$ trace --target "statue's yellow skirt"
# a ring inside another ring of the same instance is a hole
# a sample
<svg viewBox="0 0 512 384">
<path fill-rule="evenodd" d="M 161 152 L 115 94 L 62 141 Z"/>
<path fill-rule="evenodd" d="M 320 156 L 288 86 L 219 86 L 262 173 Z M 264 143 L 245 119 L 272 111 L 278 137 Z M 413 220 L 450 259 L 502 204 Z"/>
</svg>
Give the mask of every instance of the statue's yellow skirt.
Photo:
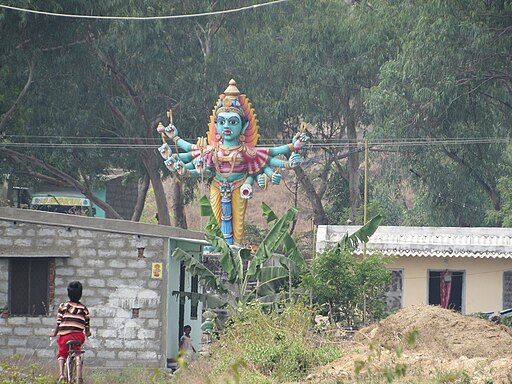
<svg viewBox="0 0 512 384">
<path fill-rule="evenodd" d="M 232 213 L 232 220 L 234 244 L 239 245 L 243 245 L 244 241 L 244 220 L 247 204 L 247 199 L 241 198 L 240 189 L 242 183 L 233 183 L 234 190 L 231 195 Z M 220 227 L 221 225 L 221 195 L 219 187 L 216 182 L 212 182 L 210 189 L 210 202 L 215 216 Z"/>
</svg>

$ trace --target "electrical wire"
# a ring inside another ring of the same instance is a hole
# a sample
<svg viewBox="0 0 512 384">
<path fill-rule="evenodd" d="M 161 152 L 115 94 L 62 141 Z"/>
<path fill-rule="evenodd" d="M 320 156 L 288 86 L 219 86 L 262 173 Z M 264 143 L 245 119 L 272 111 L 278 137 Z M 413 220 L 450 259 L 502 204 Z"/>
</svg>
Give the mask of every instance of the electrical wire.
<svg viewBox="0 0 512 384">
<path fill-rule="evenodd" d="M 116 137 L 105 137 L 93 136 L 89 137 L 63 136 L 39 136 L 17 135 L 4 135 L 2 139 L 14 139 L 11 141 L 0 142 L 0 146 L 9 147 L 17 147 L 48 148 L 52 147 L 59 148 L 109 148 L 113 149 L 134 148 L 157 148 L 156 138 Z M 385 148 L 402 147 L 468 145 L 495 144 L 507 144 L 512 143 L 512 138 L 508 137 L 482 137 L 480 138 L 452 138 L 438 139 L 424 138 L 386 139 L 378 139 L 369 142 L 370 150 L 376 147 Z M 363 143 L 356 140 L 348 140 L 332 139 L 330 140 L 312 140 L 308 142 L 307 147 L 312 148 L 328 148 L 359 149 L 363 147 Z M 279 145 L 279 142 L 273 139 L 262 139 L 259 146 L 265 146 L 265 144 Z M 70 140 L 70 142 L 61 142 L 65 139 Z M 143 143 L 129 143 L 134 141 L 138 141 Z M 30 141 L 25 141 L 22 139 L 30 139 Z M 60 142 L 52 142 L 59 139 Z M 83 142 L 84 140 L 93 142 Z M 192 138 L 187 141 L 193 141 Z"/>
<path fill-rule="evenodd" d="M 16 11 L 37 14 L 56 17 L 91 19 L 114 20 L 141 20 L 145 21 L 152 20 L 165 20 L 170 19 L 191 18 L 209 16 L 232 13 L 244 11 L 261 7 L 273 5 L 284 2 L 291 1 L 289 0 L 274 0 L 265 3 L 255 4 L 239 8 L 191 14 L 172 15 L 160 16 L 113 16 L 91 15 L 85 15 L 51 12 L 41 11 L 4 5 L 0 4 L 0 8 L 8 9 Z"/>
</svg>

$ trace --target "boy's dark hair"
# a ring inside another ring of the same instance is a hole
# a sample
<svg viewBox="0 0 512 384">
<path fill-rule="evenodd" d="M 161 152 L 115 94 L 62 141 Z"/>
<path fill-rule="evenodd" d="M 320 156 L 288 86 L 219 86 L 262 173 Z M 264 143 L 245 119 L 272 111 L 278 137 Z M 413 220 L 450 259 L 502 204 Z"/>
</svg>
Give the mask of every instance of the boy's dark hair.
<svg viewBox="0 0 512 384">
<path fill-rule="evenodd" d="M 191 330 L 191 326 L 189 325 L 185 325 L 183 329 L 184 331 L 188 329 Z"/>
<path fill-rule="evenodd" d="M 69 299 L 73 302 L 79 302 L 82 296 L 82 284 L 78 281 L 73 281 L 68 284 L 67 290 Z"/>
</svg>

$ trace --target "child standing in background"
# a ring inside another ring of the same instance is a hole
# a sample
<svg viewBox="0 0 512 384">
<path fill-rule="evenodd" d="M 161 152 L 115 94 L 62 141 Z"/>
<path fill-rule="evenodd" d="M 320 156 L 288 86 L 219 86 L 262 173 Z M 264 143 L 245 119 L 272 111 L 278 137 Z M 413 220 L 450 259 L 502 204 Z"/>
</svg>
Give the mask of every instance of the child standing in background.
<svg viewBox="0 0 512 384">
<path fill-rule="evenodd" d="M 183 335 L 180 339 L 179 346 L 179 351 L 184 354 L 187 361 L 189 362 L 193 359 L 193 354 L 197 352 L 196 351 L 192 343 L 192 339 L 190 335 L 191 330 L 191 326 L 189 325 L 185 325 L 183 329 L 184 334 Z"/>
</svg>

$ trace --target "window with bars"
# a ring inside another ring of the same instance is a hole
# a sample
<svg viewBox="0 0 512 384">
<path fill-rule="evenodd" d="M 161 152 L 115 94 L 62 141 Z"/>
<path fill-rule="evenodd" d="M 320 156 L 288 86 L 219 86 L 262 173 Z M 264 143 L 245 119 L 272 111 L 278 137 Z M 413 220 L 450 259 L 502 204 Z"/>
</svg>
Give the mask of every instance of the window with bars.
<svg viewBox="0 0 512 384">
<path fill-rule="evenodd" d="M 198 315 L 198 301 L 196 300 L 191 300 L 191 319 L 197 319 Z M 198 280 L 198 276 L 192 276 L 191 279 L 191 292 L 194 293 L 198 293 L 198 284 L 199 286 Z"/>
<path fill-rule="evenodd" d="M 393 312 L 398 310 L 402 308 L 403 286 L 403 269 L 391 269 L 392 279 L 388 286 L 385 294 L 386 300 L 386 310 L 389 312 Z"/>
<path fill-rule="evenodd" d="M 510 271 L 506 271 L 504 272 L 503 281 L 503 310 L 507 309 L 512 308 L 512 270 Z"/>
<path fill-rule="evenodd" d="M 9 290 L 8 297 L 9 305 L 9 311 L 11 315 L 26 315 L 31 316 L 44 315 L 48 314 L 50 261 L 48 258 L 11 258 L 9 262 Z"/>
</svg>

